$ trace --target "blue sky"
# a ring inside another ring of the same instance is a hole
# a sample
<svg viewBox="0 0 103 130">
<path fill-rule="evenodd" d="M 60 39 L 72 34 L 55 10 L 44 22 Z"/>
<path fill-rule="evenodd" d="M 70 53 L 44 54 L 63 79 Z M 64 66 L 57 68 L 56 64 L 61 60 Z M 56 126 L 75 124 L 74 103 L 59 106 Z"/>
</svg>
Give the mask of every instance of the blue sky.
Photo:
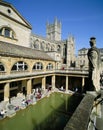
<svg viewBox="0 0 103 130">
<path fill-rule="evenodd" d="M 46 23 L 47 21 L 53 24 L 55 16 L 62 24 L 62 39 L 66 39 L 69 35 L 73 35 L 75 39 L 76 53 L 77 51 L 77 50 L 82 48 L 85 47 L 90 47 L 89 44 L 89 38 L 93 36 L 96 37 L 97 45 L 98 48 L 103 48 L 103 0 L 4 0 L 12 4 L 21 14 L 32 26 L 32 32 L 35 34 L 46 37 Z"/>
</svg>

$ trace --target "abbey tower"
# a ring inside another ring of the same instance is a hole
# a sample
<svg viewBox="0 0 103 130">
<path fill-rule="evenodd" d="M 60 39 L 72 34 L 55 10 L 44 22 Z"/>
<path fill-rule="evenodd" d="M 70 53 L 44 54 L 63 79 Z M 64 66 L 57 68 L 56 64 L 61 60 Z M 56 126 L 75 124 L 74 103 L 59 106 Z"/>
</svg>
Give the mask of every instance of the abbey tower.
<svg viewBox="0 0 103 130">
<path fill-rule="evenodd" d="M 47 22 L 46 27 L 46 35 L 48 39 L 57 41 L 61 41 L 61 22 L 58 21 L 56 17 L 53 24 L 51 24 Z"/>
</svg>

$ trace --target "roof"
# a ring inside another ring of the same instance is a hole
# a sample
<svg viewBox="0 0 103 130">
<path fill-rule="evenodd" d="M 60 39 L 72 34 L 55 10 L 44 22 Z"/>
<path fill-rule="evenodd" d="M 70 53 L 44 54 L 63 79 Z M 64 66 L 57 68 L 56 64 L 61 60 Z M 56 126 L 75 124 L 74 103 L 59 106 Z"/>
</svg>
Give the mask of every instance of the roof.
<svg viewBox="0 0 103 130">
<path fill-rule="evenodd" d="M 30 29 L 32 29 L 32 26 L 22 17 L 24 16 L 20 16 L 22 15 L 16 10 L 14 6 L 11 6 L 13 5 L 9 3 L 4 1 L 0 1 L 0 5 L 7 6 L 5 7 L 10 7 L 19 17 L 23 20 L 25 24 L 24 24 L 19 21 L 18 21 L 15 19 L 11 17 L 8 17 L 15 21 L 29 28 Z M 9 16 L 0 11 L 0 14 L 2 14 L 7 17 Z"/>
<path fill-rule="evenodd" d="M 83 51 L 88 50 L 88 48 L 82 48 L 78 51 Z"/>
<path fill-rule="evenodd" d="M 15 45 L 13 44 L 0 41 L 0 55 L 3 56 L 19 57 L 34 59 L 36 59 L 47 60 L 54 61 L 50 56 L 43 51 L 32 49 L 30 48 L 17 45 Z"/>
</svg>

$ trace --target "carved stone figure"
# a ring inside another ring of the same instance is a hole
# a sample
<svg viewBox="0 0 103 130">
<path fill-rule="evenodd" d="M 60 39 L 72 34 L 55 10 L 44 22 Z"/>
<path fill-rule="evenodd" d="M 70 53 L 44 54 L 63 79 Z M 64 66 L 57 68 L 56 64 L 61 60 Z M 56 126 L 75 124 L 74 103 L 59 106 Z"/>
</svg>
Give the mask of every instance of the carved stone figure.
<svg viewBox="0 0 103 130">
<path fill-rule="evenodd" d="M 90 44 L 91 48 L 88 50 L 88 54 L 86 55 L 88 55 L 89 65 L 89 79 L 90 83 L 89 81 L 90 90 L 94 90 L 99 91 L 100 89 L 100 82 L 99 84 L 100 78 L 100 56 L 99 51 L 96 47 L 96 38 L 95 37 L 91 37 L 90 40 Z"/>
</svg>

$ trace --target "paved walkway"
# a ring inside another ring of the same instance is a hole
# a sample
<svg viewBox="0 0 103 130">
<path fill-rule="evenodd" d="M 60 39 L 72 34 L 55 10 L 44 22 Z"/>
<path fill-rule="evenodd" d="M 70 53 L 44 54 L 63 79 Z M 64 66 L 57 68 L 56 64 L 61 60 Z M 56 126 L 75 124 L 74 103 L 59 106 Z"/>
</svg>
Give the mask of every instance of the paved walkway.
<svg viewBox="0 0 103 130">
<path fill-rule="evenodd" d="M 103 101 L 101 105 L 100 103 L 101 113 L 100 117 L 96 117 L 96 126 L 97 130 L 103 130 Z M 103 100 L 103 90 L 101 90 L 101 97 Z M 95 128 L 94 130 L 96 130 Z"/>
</svg>

